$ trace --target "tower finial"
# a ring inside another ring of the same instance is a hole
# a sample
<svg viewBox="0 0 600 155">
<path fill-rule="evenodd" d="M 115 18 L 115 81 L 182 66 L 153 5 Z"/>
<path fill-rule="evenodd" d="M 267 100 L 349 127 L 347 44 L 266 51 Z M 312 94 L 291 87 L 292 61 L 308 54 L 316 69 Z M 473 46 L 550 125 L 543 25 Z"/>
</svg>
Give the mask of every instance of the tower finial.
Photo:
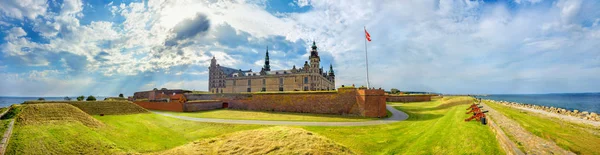
<svg viewBox="0 0 600 155">
<path fill-rule="evenodd" d="M 268 50 L 268 46 L 266 46 L 266 51 L 265 64 L 263 68 L 264 71 L 270 71 L 269 57 Z"/>
</svg>

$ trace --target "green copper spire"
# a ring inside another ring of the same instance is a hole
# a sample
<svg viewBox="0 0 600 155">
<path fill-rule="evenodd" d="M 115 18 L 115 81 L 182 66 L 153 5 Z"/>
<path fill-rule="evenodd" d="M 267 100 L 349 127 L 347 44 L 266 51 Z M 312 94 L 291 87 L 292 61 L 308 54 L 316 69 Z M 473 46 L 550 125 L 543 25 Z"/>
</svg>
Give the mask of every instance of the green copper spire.
<svg viewBox="0 0 600 155">
<path fill-rule="evenodd" d="M 270 71 L 269 56 L 268 49 L 268 45 L 266 48 L 266 52 L 265 63 L 264 68 L 263 66 L 264 71 Z"/>
<path fill-rule="evenodd" d="M 334 71 L 333 70 L 332 64 L 330 64 L 329 76 L 333 76 L 334 75 Z"/>
</svg>

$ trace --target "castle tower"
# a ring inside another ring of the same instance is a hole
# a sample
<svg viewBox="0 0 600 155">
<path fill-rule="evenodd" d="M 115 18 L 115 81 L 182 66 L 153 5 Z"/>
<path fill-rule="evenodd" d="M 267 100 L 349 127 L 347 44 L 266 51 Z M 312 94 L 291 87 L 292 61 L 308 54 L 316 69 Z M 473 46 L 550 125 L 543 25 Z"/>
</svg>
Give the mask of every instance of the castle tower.
<svg viewBox="0 0 600 155">
<path fill-rule="evenodd" d="M 208 91 L 210 91 L 212 92 L 214 88 L 216 88 L 217 73 L 218 71 L 216 59 L 213 55 L 213 58 L 211 59 L 211 63 L 209 67 L 209 80 Z"/>
<path fill-rule="evenodd" d="M 263 69 L 263 71 L 271 71 L 270 68 L 269 56 L 268 49 L 268 45 L 266 48 L 266 52 L 265 63 Z"/>
<path fill-rule="evenodd" d="M 320 73 L 320 58 L 318 54 L 317 47 L 315 41 L 313 41 L 312 49 L 311 50 L 311 54 L 309 58 L 310 62 L 310 67 L 309 72 L 314 73 Z"/>
</svg>

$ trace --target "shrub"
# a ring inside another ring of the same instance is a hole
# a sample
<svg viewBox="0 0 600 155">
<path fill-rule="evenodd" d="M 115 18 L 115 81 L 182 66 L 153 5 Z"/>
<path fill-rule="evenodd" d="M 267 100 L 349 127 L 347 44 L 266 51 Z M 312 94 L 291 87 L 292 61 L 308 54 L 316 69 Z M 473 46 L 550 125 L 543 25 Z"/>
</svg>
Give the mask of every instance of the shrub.
<svg viewBox="0 0 600 155">
<path fill-rule="evenodd" d="M 68 97 L 64 97 L 64 100 L 67 101 L 71 101 L 71 98 L 67 96 Z"/>
<path fill-rule="evenodd" d="M 82 95 L 82 96 L 77 97 L 77 101 L 83 101 L 85 98 L 86 97 Z"/>
<path fill-rule="evenodd" d="M 121 95 L 120 93 L 118 97 L 124 98 L 124 96 L 121 92 Z"/>
<path fill-rule="evenodd" d="M 393 88 L 390 90 L 391 94 L 396 94 L 400 93 L 400 90 L 396 89 L 397 88 Z"/>
<path fill-rule="evenodd" d="M 39 101 L 45 101 L 45 99 L 43 98 L 38 98 Z"/>
<path fill-rule="evenodd" d="M 96 101 L 96 98 L 93 96 L 91 95 L 87 97 L 86 101 Z"/>
</svg>

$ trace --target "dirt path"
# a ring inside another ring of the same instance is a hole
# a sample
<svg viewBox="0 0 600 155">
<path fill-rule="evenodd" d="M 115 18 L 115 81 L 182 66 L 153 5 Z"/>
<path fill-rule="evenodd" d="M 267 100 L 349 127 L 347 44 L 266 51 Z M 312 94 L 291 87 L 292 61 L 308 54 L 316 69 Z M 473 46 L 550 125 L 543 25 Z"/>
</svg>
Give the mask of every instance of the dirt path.
<svg viewBox="0 0 600 155">
<path fill-rule="evenodd" d="M 503 129 L 506 134 L 512 136 L 515 141 L 523 146 L 525 153 L 530 154 L 575 154 L 575 153 L 562 149 L 553 142 L 543 139 L 533 134 L 526 130 L 522 127 L 515 121 L 506 117 L 502 114 L 496 111 L 483 103 L 481 103 L 485 108 L 485 109 L 489 111 L 487 114 L 493 121 Z"/>
<path fill-rule="evenodd" d="M 13 127 L 14 125 L 15 119 L 11 119 L 11 120 L 8 127 L 3 135 L 1 140 L 0 143 L 0 155 L 4 155 L 6 151 L 6 149 L 8 145 L 8 143 L 12 134 Z M 0 117 L 4 116 L 7 112 L 11 110 L 11 108 L 8 108 L 7 110 L 0 114 Z"/>
<path fill-rule="evenodd" d="M 202 122 L 222 123 L 237 124 L 247 124 L 270 125 L 283 125 L 306 126 L 362 126 L 375 125 L 388 124 L 408 119 L 408 115 L 405 113 L 396 109 L 389 105 L 386 105 L 387 110 L 388 110 L 392 113 L 391 117 L 380 120 L 367 121 L 361 122 L 310 122 L 288 121 L 273 121 L 251 120 L 240 120 L 226 119 L 204 118 L 200 118 L 174 115 L 155 111 L 151 112 L 165 116 L 186 120 Z"/>
</svg>

